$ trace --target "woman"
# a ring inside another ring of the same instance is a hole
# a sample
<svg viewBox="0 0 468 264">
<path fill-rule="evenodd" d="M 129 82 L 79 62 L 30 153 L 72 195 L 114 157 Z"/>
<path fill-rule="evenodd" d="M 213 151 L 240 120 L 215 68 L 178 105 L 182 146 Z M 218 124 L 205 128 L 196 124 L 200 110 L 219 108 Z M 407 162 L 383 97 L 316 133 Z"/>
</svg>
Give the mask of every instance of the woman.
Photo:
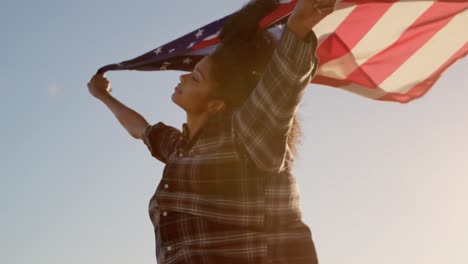
<svg viewBox="0 0 468 264">
<path fill-rule="evenodd" d="M 258 22 L 278 5 L 277 1 L 269 0 L 251 1 L 232 16 L 225 24 L 220 34 L 221 43 L 215 51 L 198 62 L 193 71 L 180 76 L 180 81 L 172 96 L 172 101 L 185 110 L 188 118 L 181 131 L 162 122 L 151 125 L 141 116 L 111 96 L 109 81 L 102 75 L 94 75 L 88 84 L 89 92 L 108 106 L 120 122 L 134 138 L 142 139 L 154 157 L 166 164 L 162 178 L 149 204 L 149 211 L 156 238 L 156 256 L 159 264 L 184 263 L 289 263 L 318 263 L 317 257 L 310 230 L 302 221 L 299 191 L 291 171 L 294 160 L 294 136 L 296 129 L 295 114 L 304 92 L 315 72 L 318 60 L 315 54 L 317 39 L 311 28 L 334 10 L 335 0 L 299 0 L 277 44 L 267 31 L 257 29 Z"/>
</svg>

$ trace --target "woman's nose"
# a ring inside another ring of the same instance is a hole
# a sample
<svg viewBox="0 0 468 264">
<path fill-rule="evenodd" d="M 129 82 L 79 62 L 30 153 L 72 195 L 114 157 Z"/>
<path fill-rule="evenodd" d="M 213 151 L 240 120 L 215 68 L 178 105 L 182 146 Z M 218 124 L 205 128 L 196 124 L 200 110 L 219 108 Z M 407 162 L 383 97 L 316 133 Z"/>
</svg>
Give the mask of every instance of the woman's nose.
<svg viewBox="0 0 468 264">
<path fill-rule="evenodd" d="M 183 82 L 184 78 L 187 74 L 183 74 L 181 75 L 180 75 L 179 79 L 181 83 Z"/>
</svg>

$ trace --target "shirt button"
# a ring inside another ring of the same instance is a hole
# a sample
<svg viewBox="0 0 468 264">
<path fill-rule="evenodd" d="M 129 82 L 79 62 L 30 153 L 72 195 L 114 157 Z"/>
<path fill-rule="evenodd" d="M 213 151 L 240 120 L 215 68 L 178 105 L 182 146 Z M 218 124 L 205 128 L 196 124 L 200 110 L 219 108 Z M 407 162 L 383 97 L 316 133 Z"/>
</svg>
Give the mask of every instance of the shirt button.
<svg viewBox="0 0 468 264">
<path fill-rule="evenodd" d="M 167 216 L 167 212 L 166 211 L 162 213 L 164 214 L 162 215 Z"/>
<path fill-rule="evenodd" d="M 164 188 L 167 189 L 168 189 L 169 185 L 168 184 L 164 184 Z"/>
<path fill-rule="evenodd" d="M 172 248 L 171 246 L 168 246 L 167 249 L 168 250 L 170 251 Z"/>
</svg>

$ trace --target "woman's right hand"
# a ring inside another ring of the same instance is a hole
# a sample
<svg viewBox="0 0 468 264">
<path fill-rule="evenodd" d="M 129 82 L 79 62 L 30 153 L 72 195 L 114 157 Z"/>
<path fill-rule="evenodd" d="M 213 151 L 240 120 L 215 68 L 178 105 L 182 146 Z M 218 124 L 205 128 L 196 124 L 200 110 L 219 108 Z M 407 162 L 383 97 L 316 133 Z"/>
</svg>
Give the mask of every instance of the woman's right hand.
<svg viewBox="0 0 468 264">
<path fill-rule="evenodd" d="M 109 94 L 112 91 L 109 80 L 104 76 L 105 75 L 100 73 L 96 73 L 90 80 L 87 85 L 88 87 L 89 92 L 95 97 L 99 99 L 100 99 Z"/>
<path fill-rule="evenodd" d="M 296 4 L 291 14 L 288 19 L 287 23 L 288 27 L 298 34 L 301 38 L 305 36 L 310 29 L 311 29 L 327 16 L 333 13 L 337 0 L 299 0 Z"/>
</svg>

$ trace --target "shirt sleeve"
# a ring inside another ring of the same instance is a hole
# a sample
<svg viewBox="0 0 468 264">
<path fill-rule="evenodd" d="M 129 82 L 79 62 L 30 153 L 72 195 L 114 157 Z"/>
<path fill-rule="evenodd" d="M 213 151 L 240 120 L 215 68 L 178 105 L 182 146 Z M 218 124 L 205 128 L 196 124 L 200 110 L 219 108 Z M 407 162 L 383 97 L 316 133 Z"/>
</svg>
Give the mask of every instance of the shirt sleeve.
<svg viewBox="0 0 468 264">
<path fill-rule="evenodd" d="M 182 135 L 182 132 L 176 128 L 167 125 L 162 122 L 158 122 L 157 124 L 153 125 L 149 125 L 144 128 L 142 135 L 142 139 L 144 143 L 148 148 L 151 153 L 151 155 L 162 162 L 166 163 L 171 153 L 175 151 L 178 143 Z"/>
<path fill-rule="evenodd" d="M 309 31 L 304 40 L 294 33 L 286 25 L 271 59 L 252 94 L 233 116 L 233 126 L 236 134 L 251 160 L 261 169 L 277 171 L 281 170 L 284 162 L 287 149 L 287 140 L 295 113 L 302 98 L 305 89 L 309 84 L 317 69 L 318 59 L 315 54 L 317 43 L 317 38 L 313 30 Z"/>
</svg>

